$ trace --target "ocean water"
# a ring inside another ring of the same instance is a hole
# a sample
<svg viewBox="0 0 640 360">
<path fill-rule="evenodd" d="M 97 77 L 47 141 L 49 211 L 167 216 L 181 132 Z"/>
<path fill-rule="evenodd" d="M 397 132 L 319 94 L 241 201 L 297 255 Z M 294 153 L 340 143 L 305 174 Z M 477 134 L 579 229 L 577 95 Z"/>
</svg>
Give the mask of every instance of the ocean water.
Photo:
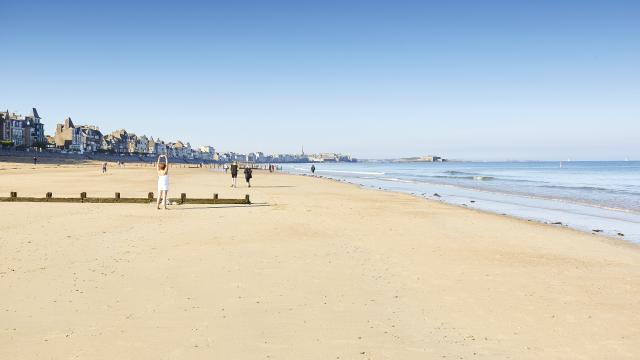
<svg viewBox="0 0 640 360">
<path fill-rule="evenodd" d="M 316 175 L 349 182 L 370 188 L 402 192 L 450 203 L 547 223 L 562 223 L 555 226 L 568 226 L 580 230 L 608 235 L 640 243 L 640 161 L 600 162 L 466 162 L 424 163 L 316 163 Z M 288 172 L 309 175 L 311 164 L 284 164 L 283 169 Z"/>
</svg>

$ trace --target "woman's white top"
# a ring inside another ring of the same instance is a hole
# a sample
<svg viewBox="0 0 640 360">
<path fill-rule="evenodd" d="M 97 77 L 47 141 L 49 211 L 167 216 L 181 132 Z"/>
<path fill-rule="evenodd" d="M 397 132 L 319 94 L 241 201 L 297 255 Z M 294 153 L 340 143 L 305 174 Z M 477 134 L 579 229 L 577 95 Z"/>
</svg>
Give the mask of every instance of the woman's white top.
<svg viewBox="0 0 640 360">
<path fill-rule="evenodd" d="M 160 175 L 158 178 L 158 190 L 161 191 L 168 191 L 169 189 L 169 176 L 167 175 Z"/>
</svg>

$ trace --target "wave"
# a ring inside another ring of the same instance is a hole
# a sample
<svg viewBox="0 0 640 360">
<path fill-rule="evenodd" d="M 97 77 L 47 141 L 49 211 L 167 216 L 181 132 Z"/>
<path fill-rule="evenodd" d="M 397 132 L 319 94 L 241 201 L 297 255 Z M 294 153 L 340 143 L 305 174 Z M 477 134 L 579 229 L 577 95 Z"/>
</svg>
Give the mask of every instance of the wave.
<svg viewBox="0 0 640 360">
<path fill-rule="evenodd" d="M 376 172 L 356 171 L 349 171 L 337 170 L 327 169 L 319 170 L 319 169 L 315 171 L 317 172 L 334 173 L 348 174 L 365 175 L 383 175 L 387 174 L 383 172 Z M 305 171 L 308 169 L 304 169 Z"/>
<path fill-rule="evenodd" d="M 608 204 L 588 199 L 574 198 L 541 194 L 517 192 L 517 191 L 500 190 L 491 188 L 484 188 L 453 184 L 441 183 L 431 183 L 429 184 L 455 189 L 462 189 L 481 193 L 513 196 L 537 200 L 543 200 L 564 203 L 591 207 L 606 210 L 622 212 L 632 214 L 640 214 L 640 208 L 627 204 L 628 206 Z M 396 182 L 411 183 L 413 182 L 394 178 L 379 178 L 379 180 L 390 180 Z M 494 199 L 493 201 L 498 201 Z"/>
<path fill-rule="evenodd" d="M 450 171 L 446 171 L 442 172 L 445 174 L 452 175 L 481 175 L 477 173 L 465 172 L 461 171 L 449 170 Z"/>
<path fill-rule="evenodd" d="M 471 180 L 482 181 L 495 180 L 496 178 L 492 176 L 481 175 L 463 176 L 450 176 L 436 175 L 434 176 L 428 176 L 429 178 L 450 179 L 462 179 Z M 512 180 L 508 180 L 506 181 L 510 181 Z"/>
<path fill-rule="evenodd" d="M 593 191 L 604 192 L 613 194 L 626 195 L 640 196 L 640 193 L 636 191 L 625 190 L 621 189 L 606 188 L 597 186 L 577 186 L 555 185 L 540 185 L 539 187 L 562 190 L 575 191 Z"/>
<path fill-rule="evenodd" d="M 379 178 L 379 180 L 383 180 L 395 182 L 406 183 L 416 183 L 415 181 L 403 179 L 387 177 L 383 178 Z"/>
<path fill-rule="evenodd" d="M 486 175 L 479 173 L 468 172 L 451 170 L 442 172 L 442 173 L 447 175 L 443 175 L 427 176 L 430 177 L 440 178 L 459 179 L 466 179 L 480 181 L 484 181 L 497 179 L 493 176 Z"/>
<path fill-rule="evenodd" d="M 566 190 L 566 189 L 575 190 L 588 190 L 607 191 L 611 191 L 612 189 L 594 186 L 574 186 L 554 185 L 540 185 L 540 187 L 557 189 L 561 189 Z"/>
</svg>

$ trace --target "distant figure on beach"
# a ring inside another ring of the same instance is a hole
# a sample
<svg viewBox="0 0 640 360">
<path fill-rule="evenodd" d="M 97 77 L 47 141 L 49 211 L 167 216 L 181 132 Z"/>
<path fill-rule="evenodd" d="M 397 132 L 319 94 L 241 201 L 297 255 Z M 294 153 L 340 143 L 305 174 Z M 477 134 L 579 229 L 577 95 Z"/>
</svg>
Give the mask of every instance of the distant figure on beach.
<svg viewBox="0 0 640 360">
<path fill-rule="evenodd" d="M 228 174 L 229 167 L 227 163 L 226 162 L 223 166 L 223 168 L 226 174 L 227 172 Z"/>
<path fill-rule="evenodd" d="M 313 165 L 312 164 L 311 169 L 312 174 L 315 174 L 315 169 L 316 171 L 315 165 Z"/>
<path fill-rule="evenodd" d="M 251 187 L 250 181 L 252 177 L 252 169 L 250 166 L 246 166 L 248 167 L 245 167 L 244 172 L 245 179 L 248 185 L 248 187 Z"/>
<path fill-rule="evenodd" d="M 34 166 L 37 165 L 38 158 L 35 156 L 34 155 L 33 160 Z"/>
<path fill-rule="evenodd" d="M 103 174 L 107 172 L 107 162 L 104 162 L 102 165 L 102 172 Z"/>
<path fill-rule="evenodd" d="M 238 165 L 236 161 L 234 161 L 231 166 L 230 169 L 231 169 L 232 183 L 231 187 L 237 187 L 237 181 L 238 169 Z"/>
<path fill-rule="evenodd" d="M 167 196 L 169 188 L 169 179 L 168 174 L 169 166 L 168 159 L 166 155 L 160 155 L 157 160 L 156 167 L 158 175 L 158 187 L 157 208 L 159 211 L 161 199 L 165 210 L 167 209 L 166 204 L 168 200 Z M 164 162 L 160 162 L 162 158 L 164 158 Z"/>
</svg>

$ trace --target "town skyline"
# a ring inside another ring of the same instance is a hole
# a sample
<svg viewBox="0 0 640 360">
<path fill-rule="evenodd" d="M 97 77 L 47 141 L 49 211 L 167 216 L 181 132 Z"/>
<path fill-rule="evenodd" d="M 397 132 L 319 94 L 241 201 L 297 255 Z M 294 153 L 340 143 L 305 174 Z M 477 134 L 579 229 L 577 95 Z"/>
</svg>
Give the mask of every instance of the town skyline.
<svg viewBox="0 0 640 360">
<path fill-rule="evenodd" d="M 46 119 L 48 120 L 43 122 L 45 134 L 55 134 L 56 130 L 56 125 L 63 123 L 68 118 L 72 118 L 74 123 L 85 125 L 86 124 L 92 124 L 100 130 L 103 131 L 103 126 L 94 124 L 90 121 L 87 121 L 70 116 L 66 116 L 61 120 L 49 121 L 47 117 L 41 119 Z M 5 106 L 0 108 L 0 112 L 6 112 L 19 115 L 28 114 L 33 110 L 30 109 L 38 109 L 41 107 L 28 107 L 25 109 L 16 109 Z M 291 150 L 282 152 L 264 151 L 273 154 L 277 154 L 281 153 L 286 154 L 291 154 L 298 153 L 297 150 L 303 150 L 305 145 L 303 144 L 294 144 L 290 146 Z M 219 150 L 223 152 L 232 152 L 245 153 L 252 152 L 256 149 L 234 149 L 220 148 Z M 182 138 L 175 134 L 165 136 L 148 136 L 160 139 L 171 139 L 177 142 Z M 151 132 L 148 130 L 135 130 L 138 128 L 133 128 L 127 131 L 134 134 Z M 329 152 L 333 149 L 311 149 L 312 153 L 318 153 Z M 114 126 L 108 133 L 124 129 L 128 127 L 122 126 Z M 194 143 L 197 147 L 204 146 L 212 146 L 208 144 L 213 141 L 201 143 Z M 348 153 L 348 149 L 344 149 L 342 152 Z M 184 141 L 190 143 L 192 141 Z"/>
<path fill-rule="evenodd" d="M 157 136 L 138 135 L 121 127 L 109 132 L 102 132 L 99 125 L 86 123 L 76 123 L 68 116 L 63 122 L 55 124 L 55 132 L 50 136 L 44 129 L 45 122 L 35 107 L 26 115 L 6 110 L 0 113 L 0 147 L 15 150 L 36 150 L 54 153 L 121 155 L 137 156 L 142 158 L 164 154 L 171 158 L 192 161 L 219 162 L 230 162 L 235 161 L 261 163 L 280 162 L 347 162 L 356 161 L 349 154 L 321 152 L 312 154 L 305 154 L 303 146 L 300 153 L 268 153 L 253 150 L 248 152 L 226 151 L 218 151 L 210 144 L 192 147 L 189 141 L 175 140 L 163 140 Z"/>
</svg>

